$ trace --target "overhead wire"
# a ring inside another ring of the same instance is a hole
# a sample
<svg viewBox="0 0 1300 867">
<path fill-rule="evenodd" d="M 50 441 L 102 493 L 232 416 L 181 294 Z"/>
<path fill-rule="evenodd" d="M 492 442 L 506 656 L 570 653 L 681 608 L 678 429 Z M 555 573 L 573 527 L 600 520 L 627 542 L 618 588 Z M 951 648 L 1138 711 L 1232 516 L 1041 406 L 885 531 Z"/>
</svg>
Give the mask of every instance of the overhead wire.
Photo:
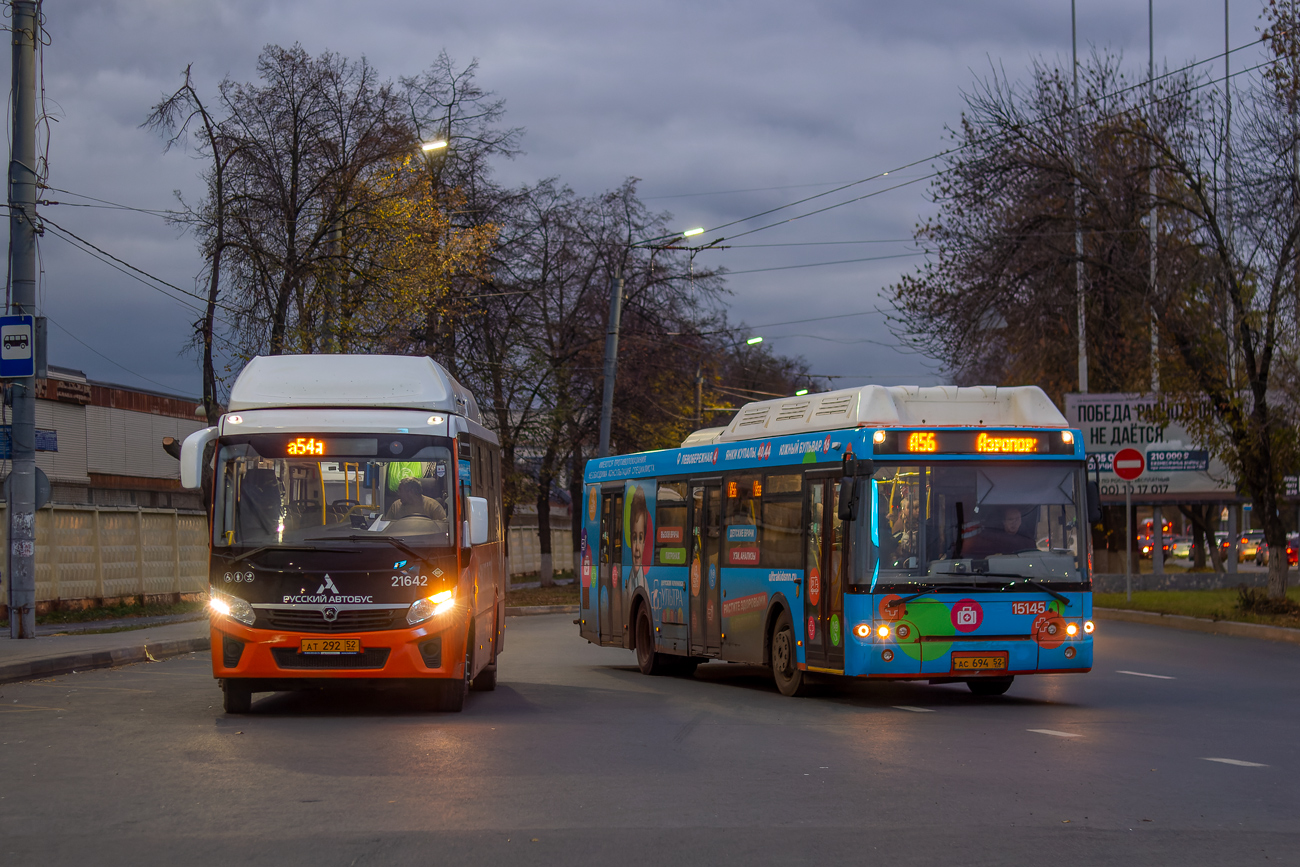
<svg viewBox="0 0 1300 867">
<path fill-rule="evenodd" d="M 981 142 L 996 139 L 996 133 L 933 154 L 825 191 L 706 229 L 703 234 L 709 234 L 833 194 L 907 169 L 961 152 Z M 861 201 L 872 196 L 935 177 L 941 173 L 937 170 L 924 175 L 918 176 L 891 187 L 848 200 L 712 242 L 717 245 L 722 240 L 741 237 Z M 1151 81 L 1163 80 L 1260 44 L 1266 40 L 1262 37 L 1228 50 L 1165 72 Z M 1209 86 L 1217 86 L 1220 80 L 1216 78 L 1194 86 L 1178 93 L 1166 95 L 1153 100 L 1159 102 Z M 1151 82 L 1144 80 L 1140 83 L 1104 94 L 1107 99 L 1134 90 L 1149 88 Z M 1042 123 L 1066 116 L 1075 110 L 1073 106 L 1058 112 L 1041 116 L 1033 123 Z M 1230 74 L 1230 79 L 1279 62 L 1276 58 Z M 641 243 L 681 237 L 676 234 L 647 239 Z M 1135 107 L 1140 109 L 1148 103 L 1144 102 Z"/>
<path fill-rule="evenodd" d="M 119 368 L 143 380 L 159 386 L 169 391 L 174 391 L 174 388 L 137 372 L 115 360 L 89 344 L 46 313 L 45 317 L 48 321 L 75 341 L 95 354 Z"/>
</svg>

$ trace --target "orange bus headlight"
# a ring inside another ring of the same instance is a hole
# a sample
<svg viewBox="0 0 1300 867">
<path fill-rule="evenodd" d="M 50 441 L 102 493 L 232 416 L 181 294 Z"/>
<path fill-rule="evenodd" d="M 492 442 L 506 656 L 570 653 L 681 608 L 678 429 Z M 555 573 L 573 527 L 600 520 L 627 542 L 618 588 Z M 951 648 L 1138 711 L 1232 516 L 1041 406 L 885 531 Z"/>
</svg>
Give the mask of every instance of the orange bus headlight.
<svg viewBox="0 0 1300 867">
<path fill-rule="evenodd" d="M 1066 634 L 1072 637 L 1078 633 L 1078 624 L 1071 622 L 1066 627 Z"/>
<path fill-rule="evenodd" d="M 452 609 L 455 604 L 455 590 L 445 590 L 431 596 L 417 600 L 411 605 L 406 618 L 409 625 L 416 625 L 438 615 L 444 614 Z"/>
<path fill-rule="evenodd" d="M 878 637 L 882 640 L 887 640 L 890 636 L 890 626 L 883 624 L 878 627 L 877 631 Z"/>
<path fill-rule="evenodd" d="M 871 636 L 871 624 L 863 623 L 857 625 L 854 630 L 855 635 L 860 639 L 869 639 Z"/>
<path fill-rule="evenodd" d="M 213 592 L 210 597 L 209 607 L 211 611 L 221 616 L 227 617 L 248 626 L 254 625 L 255 613 L 250 603 L 241 598 Z"/>
<path fill-rule="evenodd" d="M 1094 623 L 1090 620 L 1084 622 L 1084 632 L 1088 634 L 1093 634 L 1095 627 Z"/>
</svg>

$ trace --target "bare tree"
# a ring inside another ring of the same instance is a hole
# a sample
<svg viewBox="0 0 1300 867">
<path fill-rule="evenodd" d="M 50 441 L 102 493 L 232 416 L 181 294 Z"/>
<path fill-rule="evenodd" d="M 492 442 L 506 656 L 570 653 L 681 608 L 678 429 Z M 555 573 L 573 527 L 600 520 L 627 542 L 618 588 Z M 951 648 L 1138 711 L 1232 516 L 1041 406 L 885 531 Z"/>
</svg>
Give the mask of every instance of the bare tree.
<svg viewBox="0 0 1300 867">
<path fill-rule="evenodd" d="M 208 188 L 205 208 L 197 209 L 186 206 L 182 199 L 183 213 L 178 219 L 183 225 L 198 226 L 207 265 L 207 294 L 204 315 L 195 325 L 196 338 L 200 344 L 203 386 L 203 405 L 208 424 L 215 425 L 220 416 L 213 348 L 216 314 L 221 287 L 222 257 L 228 244 L 225 228 L 226 216 L 229 205 L 225 177 L 228 165 L 238 148 L 226 148 L 227 142 L 220 133 L 219 124 L 208 111 L 193 84 L 190 65 L 184 69 L 182 86 L 158 103 L 142 125 L 168 136 L 164 150 L 185 142 L 191 123 L 197 119 L 201 127 L 200 151 L 212 162 L 204 173 Z"/>
<path fill-rule="evenodd" d="M 1124 375 L 1105 384 L 1117 390 L 1143 390 L 1150 363 L 1140 361 L 1152 315 L 1159 322 L 1162 398 L 1227 465 L 1251 497 L 1270 546 L 1285 546 L 1281 477 L 1296 468 L 1297 377 L 1296 256 L 1300 230 L 1296 172 L 1294 112 L 1285 92 L 1258 77 L 1232 90 L 1238 112 L 1229 128 L 1221 94 L 1201 95 L 1209 83 L 1186 75 L 1166 76 L 1151 106 L 1107 58 L 1092 58 L 1080 156 L 1075 159 L 1068 93 L 1062 71 L 1037 65 L 1031 86 L 1022 90 L 999 76 L 969 94 L 957 150 L 934 188 L 941 215 L 923 226 L 918 237 L 935 246 L 932 262 L 894 287 L 897 323 L 906 336 L 961 371 L 991 374 L 994 381 L 1038 381 L 1058 394 L 1072 383 L 1053 346 L 1073 346 L 1071 294 L 1059 291 L 1074 254 L 1064 242 L 1075 216 L 1068 192 L 1077 180 L 1084 190 L 1083 218 L 1089 298 L 1091 373 L 1119 369 Z M 1158 208 L 1160 278 L 1152 291 L 1140 215 Z M 1270 558 L 1269 594 L 1284 596 L 1287 578 L 1285 558 Z M 1147 190 L 1152 172 L 1156 179 L 1154 199 Z M 1234 154 L 1229 177 L 1223 156 Z"/>
</svg>

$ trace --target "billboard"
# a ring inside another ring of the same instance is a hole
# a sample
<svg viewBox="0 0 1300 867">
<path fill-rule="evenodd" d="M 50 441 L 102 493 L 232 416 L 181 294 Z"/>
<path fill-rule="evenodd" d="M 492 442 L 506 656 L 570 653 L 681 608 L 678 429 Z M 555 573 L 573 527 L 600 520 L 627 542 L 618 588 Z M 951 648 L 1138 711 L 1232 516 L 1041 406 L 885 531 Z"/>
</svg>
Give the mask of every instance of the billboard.
<svg viewBox="0 0 1300 867">
<path fill-rule="evenodd" d="M 1089 479 L 1096 478 L 1099 466 L 1101 492 L 1105 501 L 1121 501 L 1124 494 L 1123 482 L 1113 472 L 1111 466 L 1115 453 L 1130 446 L 1143 453 L 1147 469 L 1131 485 L 1134 498 L 1139 502 L 1165 503 L 1236 500 L 1236 486 L 1225 465 L 1197 443 L 1175 417 L 1162 422 L 1157 419 L 1158 396 L 1150 394 L 1114 393 L 1110 394 L 1066 394 L 1065 413 L 1069 425 L 1082 431 L 1089 462 Z"/>
</svg>

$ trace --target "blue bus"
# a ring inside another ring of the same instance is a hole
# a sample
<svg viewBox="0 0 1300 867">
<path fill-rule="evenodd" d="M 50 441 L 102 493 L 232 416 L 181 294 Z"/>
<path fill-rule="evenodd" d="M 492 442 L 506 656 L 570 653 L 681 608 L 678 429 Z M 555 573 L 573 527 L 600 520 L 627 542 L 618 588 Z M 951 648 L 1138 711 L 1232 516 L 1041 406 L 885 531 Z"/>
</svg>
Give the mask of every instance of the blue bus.
<svg viewBox="0 0 1300 867">
<path fill-rule="evenodd" d="M 715 659 L 768 666 L 781 693 L 800 696 L 821 675 L 966 684 L 977 695 L 1002 695 L 1021 674 L 1088 672 L 1093 660 L 1090 532 L 1099 502 L 1086 477 L 1082 438 L 1038 387 L 864 387 L 746 404 L 726 427 L 696 431 L 679 448 L 592 460 L 586 466 L 582 522 L 579 634 L 594 644 L 634 649 L 641 672 L 691 674 L 700 662 Z"/>
</svg>

